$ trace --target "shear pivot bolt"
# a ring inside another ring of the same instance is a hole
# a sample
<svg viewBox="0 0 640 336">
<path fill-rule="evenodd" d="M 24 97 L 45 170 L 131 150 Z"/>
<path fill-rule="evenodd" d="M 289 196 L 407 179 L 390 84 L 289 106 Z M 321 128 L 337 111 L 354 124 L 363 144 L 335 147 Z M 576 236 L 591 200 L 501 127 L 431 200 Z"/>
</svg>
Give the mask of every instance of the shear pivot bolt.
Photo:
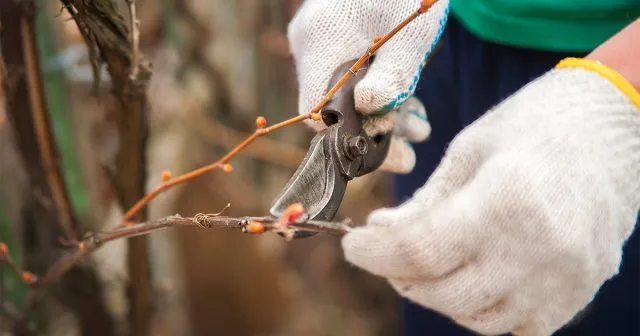
<svg viewBox="0 0 640 336">
<path fill-rule="evenodd" d="M 354 136 L 347 139 L 346 144 L 346 151 L 349 156 L 353 158 L 365 155 L 367 152 L 368 146 L 367 148 L 367 143 L 364 137 L 360 136 Z"/>
</svg>

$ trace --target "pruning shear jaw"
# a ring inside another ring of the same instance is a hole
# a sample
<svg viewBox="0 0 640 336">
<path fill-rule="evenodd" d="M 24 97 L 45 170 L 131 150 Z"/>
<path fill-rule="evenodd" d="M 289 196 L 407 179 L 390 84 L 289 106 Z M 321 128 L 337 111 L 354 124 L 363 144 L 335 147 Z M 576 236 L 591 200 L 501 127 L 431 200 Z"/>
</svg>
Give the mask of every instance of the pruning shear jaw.
<svg viewBox="0 0 640 336">
<path fill-rule="evenodd" d="M 337 168 L 334 157 L 332 157 L 328 139 L 330 138 L 331 133 L 336 131 L 336 127 L 330 127 L 318 133 L 312 140 L 310 147 L 303 161 L 287 184 L 275 200 L 270 210 L 272 215 L 279 217 L 290 204 L 301 203 L 304 207 L 310 219 L 320 220 L 331 220 L 337 211 L 346 187 L 346 181 Z"/>
<path fill-rule="evenodd" d="M 348 181 L 356 177 L 370 173 L 381 165 L 387 154 L 391 137 L 391 132 L 371 137 L 363 129 L 364 120 L 363 115 L 355 110 L 354 87 L 365 74 L 366 69 L 362 69 L 348 79 L 321 111 L 322 119 L 327 128 L 320 132 L 312 139 L 310 147 L 303 161 L 287 184 L 275 200 L 270 210 L 273 216 L 280 217 L 288 206 L 294 203 L 302 203 L 310 219 L 326 221 L 332 220 L 338 210 L 344 195 Z M 346 73 L 354 61 L 343 64 L 336 70 L 330 84 L 332 86 Z M 314 232 L 297 230 L 294 234 L 294 238 L 308 237 L 315 234 Z"/>
</svg>

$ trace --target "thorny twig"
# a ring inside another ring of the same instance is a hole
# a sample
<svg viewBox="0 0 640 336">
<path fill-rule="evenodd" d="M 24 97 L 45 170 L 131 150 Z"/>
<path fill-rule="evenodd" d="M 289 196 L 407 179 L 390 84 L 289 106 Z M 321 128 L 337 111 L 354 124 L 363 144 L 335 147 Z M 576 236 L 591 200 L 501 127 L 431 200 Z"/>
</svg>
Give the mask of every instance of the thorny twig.
<svg viewBox="0 0 640 336">
<path fill-rule="evenodd" d="M 319 113 L 324 106 L 352 75 L 356 73 L 375 53 L 381 47 L 398 32 L 416 18 L 427 11 L 438 0 L 422 0 L 419 8 L 408 16 L 387 34 L 383 36 L 375 38 L 372 44 L 338 81 L 324 96 L 319 103 L 308 112 L 267 127 L 258 127 L 252 134 L 217 161 L 184 174 L 164 182 L 159 186 L 148 193 L 126 212 L 121 222 L 120 226 L 128 225 L 133 216 L 143 208 L 149 202 L 161 193 L 175 185 L 183 183 L 191 179 L 224 166 L 241 151 L 260 137 L 272 132 L 307 119 L 311 119 L 318 122 L 321 119 Z"/>
</svg>

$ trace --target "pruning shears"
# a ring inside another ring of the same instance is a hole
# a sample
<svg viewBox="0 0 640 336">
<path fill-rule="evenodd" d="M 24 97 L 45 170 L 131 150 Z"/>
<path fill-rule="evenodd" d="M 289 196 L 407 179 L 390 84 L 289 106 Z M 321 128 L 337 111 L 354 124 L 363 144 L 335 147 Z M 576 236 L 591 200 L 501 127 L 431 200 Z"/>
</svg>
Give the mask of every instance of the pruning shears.
<svg viewBox="0 0 640 336">
<path fill-rule="evenodd" d="M 322 121 L 328 127 L 318 133 L 311 141 L 310 146 L 302 162 L 281 192 L 274 200 L 270 212 L 274 217 L 280 217 L 288 206 L 294 203 L 302 203 L 310 220 L 331 221 L 340 207 L 348 182 L 356 177 L 362 176 L 375 170 L 383 163 L 389 148 L 391 137 L 391 132 L 370 137 L 363 128 L 364 116 L 355 109 L 354 96 L 354 87 L 365 74 L 367 69 L 363 68 L 352 75 L 320 112 Z M 351 61 L 342 65 L 335 71 L 328 87 L 333 86 L 355 61 Z M 303 238 L 316 234 L 313 232 L 296 229 L 293 238 Z"/>
</svg>

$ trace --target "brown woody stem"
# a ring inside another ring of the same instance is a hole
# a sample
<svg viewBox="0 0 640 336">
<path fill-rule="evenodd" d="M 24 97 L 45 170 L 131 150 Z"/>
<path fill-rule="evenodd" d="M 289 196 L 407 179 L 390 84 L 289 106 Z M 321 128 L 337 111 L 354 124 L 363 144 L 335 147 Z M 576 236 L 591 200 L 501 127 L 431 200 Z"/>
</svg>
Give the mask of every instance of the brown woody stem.
<svg viewBox="0 0 640 336">
<path fill-rule="evenodd" d="M 140 35 L 139 26 L 136 13 L 136 7 L 135 0 L 127 0 L 128 7 L 129 21 L 130 28 L 129 31 L 129 38 L 131 46 L 131 63 L 130 78 L 135 80 L 138 76 L 139 68 L 139 37 Z"/>
<path fill-rule="evenodd" d="M 14 272 L 26 283 L 30 285 L 34 282 L 29 280 L 34 280 L 35 276 L 31 276 L 31 273 L 26 271 L 19 267 L 15 261 L 14 261 L 6 247 L 7 246 L 4 242 L 0 242 L 0 246 L 4 247 L 0 251 L 0 263 L 4 263 Z M 26 278 L 25 275 L 29 275 L 29 278 Z"/>
<path fill-rule="evenodd" d="M 178 215 L 170 216 L 125 227 L 121 227 L 105 232 L 90 233 L 83 240 L 76 242 L 74 251 L 56 262 L 35 284 L 40 288 L 45 287 L 53 282 L 89 253 L 99 248 L 105 243 L 115 240 L 144 235 L 175 227 L 197 227 L 207 229 L 227 229 L 244 230 L 251 223 L 258 223 L 262 224 L 266 232 L 270 231 L 279 232 L 283 229 L 276 217 L 234 217 L 220 216 L 216 214 L 198 214 L 193 217 L 182 217 Z M 346 234 L 351 228 L 348 221 L 342 222 L 333 222 L 309 220 L 301 222 L 290 223 L 286 227 L 303 230 L 326 233 L 340 236 Z"/>
</svg>

